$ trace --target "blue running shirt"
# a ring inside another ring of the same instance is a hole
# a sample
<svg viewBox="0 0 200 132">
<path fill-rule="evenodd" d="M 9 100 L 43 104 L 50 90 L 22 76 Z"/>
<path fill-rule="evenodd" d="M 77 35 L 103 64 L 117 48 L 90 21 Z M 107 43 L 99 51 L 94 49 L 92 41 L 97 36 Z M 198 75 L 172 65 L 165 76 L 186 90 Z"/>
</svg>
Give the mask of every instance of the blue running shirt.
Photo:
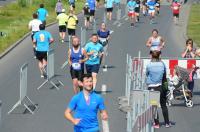
<svg viewBox="0 0 200 132">
<path fill-rule="evenodd" d="M 50 33 L 44 30 L 42 30 L 40 31 L 35 33 L 34 38 L 33 36 L 34 40 L 35 42 L 36 40 L 37 48 L 36 46 L 36 51 L 49 51 L 49 44 L 50 40 L 52 37 Z"/>
</svg>

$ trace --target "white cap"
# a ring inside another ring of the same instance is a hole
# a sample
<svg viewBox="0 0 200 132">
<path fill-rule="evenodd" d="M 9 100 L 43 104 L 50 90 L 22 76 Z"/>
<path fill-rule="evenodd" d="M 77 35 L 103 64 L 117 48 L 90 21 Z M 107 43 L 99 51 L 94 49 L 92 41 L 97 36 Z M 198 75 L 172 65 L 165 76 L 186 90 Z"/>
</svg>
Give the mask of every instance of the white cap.
<svg viewBox="0 0 200 132">
<path fill-rule="evenodd" d="M 65 9 L 62 9 L 62 12 L 65 12 Z"/>
<path fill-rule="evenodd" d="M 85 2 L 85 6 L 88 6 L 90 4 L 86 3 Z"/>
</svg>

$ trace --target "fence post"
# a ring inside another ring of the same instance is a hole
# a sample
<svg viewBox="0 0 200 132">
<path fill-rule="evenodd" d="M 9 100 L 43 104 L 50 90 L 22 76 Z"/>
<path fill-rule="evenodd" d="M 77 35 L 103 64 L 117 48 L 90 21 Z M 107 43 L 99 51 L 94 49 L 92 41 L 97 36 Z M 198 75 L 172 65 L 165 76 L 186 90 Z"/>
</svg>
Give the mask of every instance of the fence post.
<svg viewBox="0 0 200 132">
<path fill-rule="evenodd" d="M 121 9 L 119 7 L 117 10 L 117 20 L 119 21 L 121 18 Z"/>
<path fill-rule="evenodd" d="M 19 105 L 23 105 L 31 114 L 35 114 L 34 113 L 28 106 L 25 102 L 23 104 L 23 100 L 27 99 L 27 102 L 28 100 L 31 104 L 32 105 L 36 108 L 38 107 L 31 101 L 27 95 L 27 75 L 28 65 L 26 62 L 25 65 L 24 63 L 20 69 L 20 96 L 18 101 L 11 109 L 8 113 L 9 114 L 16 109 Z"/>
<path fill-rule="evenodd" d="M 1 129 L 2 121 L 2 101 L 0 99 L 0 127 Z"/>
<path fill-rule="evenodd" d="M 59 80 L 57 80 L 55 74 L 54 69 L 54 50 L 52 50 L 52 49 L 48 51 L 47 56 L 47 75 L 46 80 L 36 89 L 38 90 L 48 82 L 50 82 L 58 91 L 59 89 L 57 85 L 56 87 L 56 85 L 52 80 L 54 77 L 59 83 L 60 84 L 63 86 L 65 85 Z"/>
<path fill-rule="evenodd" d="M 107 21 L 106 10 L 105 12 L 104 10 L 103 21 L 106 25 Z"/>
<path fill-rule="evenodd" d="M 93 33 L 96 33 L 97 31 L 96 23 L 96 19 L 93 19 Z"/>
<path fill-rule="evenodd" d="M 86 29 L 81 27 L 81 46 L 83 47 L 85 45 L 86 41 Z"/>
<path fill-rule="evenodd" d="M 136 78 L 137 80 L 137 71 L 135 70 L 137 70 L 136 66 L 137 68 L 137 63 L 138 62 L 134 61 L 134 65 L 133 78 L 133 89 L 137 89 Z"/>
</svg>

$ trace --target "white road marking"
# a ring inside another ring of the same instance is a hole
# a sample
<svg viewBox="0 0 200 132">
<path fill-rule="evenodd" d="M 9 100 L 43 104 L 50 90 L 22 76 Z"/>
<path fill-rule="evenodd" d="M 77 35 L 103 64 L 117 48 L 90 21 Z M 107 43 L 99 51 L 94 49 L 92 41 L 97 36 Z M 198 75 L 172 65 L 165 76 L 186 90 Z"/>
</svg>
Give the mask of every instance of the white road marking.
<svg viewBox="0 0 200 132">
<path fill-rule="evenodd" d="M 104 95 L 105 94 L 107 90 L 107 85 L 106 84 L 102 84 L 101 91 Z"/>
</svg>

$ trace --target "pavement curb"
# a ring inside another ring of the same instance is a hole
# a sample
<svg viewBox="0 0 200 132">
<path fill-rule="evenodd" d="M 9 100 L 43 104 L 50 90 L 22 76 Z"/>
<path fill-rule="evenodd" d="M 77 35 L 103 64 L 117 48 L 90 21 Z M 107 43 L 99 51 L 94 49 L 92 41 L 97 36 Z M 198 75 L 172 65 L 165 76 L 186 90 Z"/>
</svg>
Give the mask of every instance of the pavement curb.
<svg viewBox="0 0 200 132">
<path fill-rule="evenodd" d="M 27 32 L 29 33 L 26 33 L 23 37 L 18 40 L 8 48 L 2 53 L 0 55 L 0 59 L 1 59 L 5 56 L 17 46 L 25 39 L 29 36 L 30 36 L 31 32 Z M 56 21 L 54 22 L 53 22 L 47 25 L 47 27 L 49 27 L 57 23 Z"/>
</svg>

